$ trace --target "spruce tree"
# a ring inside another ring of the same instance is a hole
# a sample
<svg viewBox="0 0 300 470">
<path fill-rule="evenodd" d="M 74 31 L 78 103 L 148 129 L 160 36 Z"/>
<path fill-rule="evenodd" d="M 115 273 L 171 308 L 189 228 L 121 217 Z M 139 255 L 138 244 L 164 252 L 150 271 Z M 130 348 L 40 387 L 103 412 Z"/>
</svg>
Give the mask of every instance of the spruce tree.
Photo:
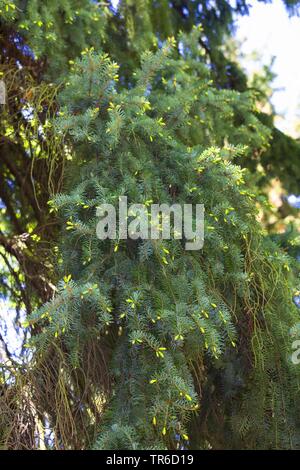
<svg viewBox="0 0 300 470">
<path fill-rule="evenodd" d="M 233 162 L 235 158 L 252 154 L 268 147 L 269 132 L 255 116 L 255 100 L 249 91 L 244 93 L 214 88 L 207 66 L 199 60 L 199 33 L 196 28 L 191 35 L 180 35 L 181 55 L 177 53 L 172 39 L 156 53 L 143 53 L 140 68 L 132 75 L 130 89 L 118 88 L 118 67 L 106 53 L 87 52 L 75 64 L 61 97 L 62 106 L 55 126 L 71 147 L 74 168 L 69 178 L 69 191 L 54 198 L 49 204 L 65 219 L 65 232 L 62 238 L 61 280 L 56 296 L 30 317 L 29 324 L 40 331 L 31 340 L 29 346 L 34 348 L 39 379 L 34 385 L 34 394 L 41 397 L 38 407 L 43 407 L 50 375 L 55 398 L 51 398 L 54 408 L 48 415 L 57 446 L 103 449 L 248 448 L 299 448 L 299 372 L 289 360 L 290 346 L 289 329 L 296 323 L 298 314 L 292 299 L 292 290 L 295 286 L 288 256 L 266 237 L 256 219 L 256 191 L 247 172 Z M 96 236 L 96 207 L 103 203 L 117 204 L 123 194 L 133 203 L 203 203 L 205 207 L 205 241 L 203 250 L 188 252 L 180 240 L 99 240 Z M 241 115 L 245 124 L 237 127 L 236 123 Z M 56 369 L 47 367 L 50 358 Z"/>
<path fill-rule="evenodd" d="M 234 16 L 249 14 L 249 3 L 245 0 L 209 2 L 205 0 L 195 2 L 158 0 L 154 2 L 144 1 L 121 0 L 113 5 L 110 1 L 97 3 L 85 0 L 42 1 L 28 0 L 0 0 L 0 76 L 7 84 L 8 98 L 7 105 L 1 111 L 1 132 L 2 136 L 0 148 L 0 189 L 3 208 L 1 215 L 0 239 L 3 277 L 6 281 L 0 282 L 0 291 L 12 300 L 13 307 L 20 312 L 24 307 L 28 313 L 39 303 L 51 297 L 56 276 L 53 267 L 52 252 L 57 240 L 58 229 L 57 220 L 47 210 L 47 201 L 52 193 L 60 190 L 69 156 L 52 131 L 51 119 L 57 111 L 56 102 L 57 93 L 66 79 L 66 75 L 74 59 L 91 46 L 97 50 L 101 46 L 120 66 L 120 81 L 122 86 L 129 86 L 134 69 L 139 66 L 141 54 L 147 49 L 155 50 L 170 35 L 177 37 L 180 31 L 189 32 L 195 24 L 202 24 L 203 32 L 198 39 L 202 47 L 202 58 L 211 70 L 211 77 L 218 87 L 247 91 L 246 77 L 239 64 L 224 51 L 223 42 L 234 33 Z M 273 130 L 273 138 L 269 150 L 260 155 L 255 154 L 237 162 L 255 172 L 259 162 L 265 171 L 260 184 L 265 185 L 272 177 L 278 177 L 286 190 L 295 191 L 299 184 L 298 163 L 299 145 L 275 129 L 269 116 L 260 116 L 260 120 Z M 298 12 L 299 0 L 283 0 L 290 14 Z M 39 260 L 44 258 L 48 259 L 46 269 Z M 11 276 L 12 265 L 17 272 L 17 276 Z M 24 184 L 23 175 L 27 176 Z"/>
<path fill-rule="evenodd" d="M 30 333 L 28 364 L 20 365 L 13 360 L 1 366 L 0 392 L 0 442 L 4 448 L 106 449 L 175 448 L 299 448 L 298 372 L 290 360 L 292 337 L 297 334 L 297 308 L 291 301 L 296 287 L 292 260 L 265 235 L 256 219 L 258 206 L 263 207 L 262 196 L 252 178 L 259 162 L 267 171 L 265 180 L 278 175 L 287 189 L 298 188 L 298 144 L 275 130 L 270 117 L 262 116 L 255 107 L 257 97 L 247 89 L 246 77 L 236 62 L 223 55 L 222 42 L 233 29 L 233 13 L 247 14 L 248 1 L 152 2 L 120 1 L 118 8 L 89 1 L 34 1 L 0 1 L 1 72 L 9 86 L 9 105 L 1 111 L 1 131 L 6 141 L 1 145 L 0 196 L 3 203 L 0 238 L 1 254 L 9 261 L 0 278 L 1 292 L 16 303 L 17 317 L 24 305 L 28 315 L 35 306 L 52 299 L 27 319 L 22 328 Z M 188 253 L 180 241 L 99 241 L 96 236 L 96 207 L 103 202 L 118 203 L 119 195 L 126 195 L 131 203 L 205 203 L 205 249 Z M 23 110 L 31 107 L 34 118 L 30 124 L 23 116 Z M 56 247 L 59 219 L 63 224 L 60 248 Z M 203 23 L 202 32 L 187 33 L 198 23 Z M 173 34 L 178 40 L 162 47 L 162 43 Z M 64 193 L 46 202 L 64 184 Z M 284 4 L 296 9 L 298 1 L 288 0 Z M 52 282 L 58 277 L 62 279 L 55 289 Z M 282 162 L 282 151 L 290 155 Z M 270 127 L 276 137 L 270 141 Z M 52 265 L 57 256 L 57 269 Z M 285 177 L 292 170 L 293 178 Z"/>
</svg>

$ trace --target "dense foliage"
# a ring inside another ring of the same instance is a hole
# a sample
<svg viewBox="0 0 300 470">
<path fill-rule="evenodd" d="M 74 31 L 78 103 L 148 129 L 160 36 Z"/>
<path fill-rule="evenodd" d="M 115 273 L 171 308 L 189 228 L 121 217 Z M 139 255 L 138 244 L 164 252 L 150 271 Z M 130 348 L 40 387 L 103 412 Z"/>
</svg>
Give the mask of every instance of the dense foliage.
<svg viewBox="0 0 300 470">
<path fill-rule="evenodd" d="M 2 113 L 3 143 L 1 147 L 3 181 L 0 196 L 4 206 L 0 237 L 6 269 L 3 273 L 3 292 L 14 300 L 18 310 L 25 307 L 28 315 L 22 327 L 32 336 L 22 348 L 28 350 L 26 365 L 19 363 L 9 351 L 2 367 L 0 434 L 3 448 L 23 448 L 170 449 L 179 448 L 299 448 L 299 370 L 289 359 L 291 351 L 290 329 L 297 323 L 298 311 L 292 300 L 296 285 L 294 262 L 264 231 L 257 220 L 258 207 L 263 208 L 262 187 L 254 184 L 257 165 L 265 165 L 284 183 L 297 185 L 298 143 L 279 134 L 280 140 L 294 150 L 283 166 L 276 141 L 271 144 L 272 123 L 257 110 L 257 90 L 248 90 L 246 78 L 237 64 L 228 63 L 220 45 L 225 34 L 231 31 L 233 9 L 225 2 L 121 2 L 117 10 L 85 1 L 41 2 L 27 1 L 25 6 L 4 2 L 2 43 L 4 79 L 9 80 L 8 103 Z M 117 204 L 120 195 L 135 203 L 201 203 L 205 205 L 205 243 L 202 251 L 188 252 L 180 240 L 98 240 L 96 236 L 96 207 L 102 203 Z M 247 2 L 238 1 L 236 12 L 247 13 Z M 294 174 L 292 184 L 286 176 L 291 167 Z M 203 28 L 192 27 L 202 21 Z"/>
</svg>

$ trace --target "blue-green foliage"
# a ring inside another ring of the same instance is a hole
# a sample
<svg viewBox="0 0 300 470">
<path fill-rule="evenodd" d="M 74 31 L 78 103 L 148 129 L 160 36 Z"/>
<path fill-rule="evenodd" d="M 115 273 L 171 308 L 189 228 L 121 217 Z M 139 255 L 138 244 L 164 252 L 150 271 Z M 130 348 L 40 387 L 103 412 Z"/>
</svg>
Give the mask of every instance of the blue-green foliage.
<svg viewBox="0 0 300 470">
<path fill-rule="evenodd" d="M 92 403 L 103 416 L 93 446 L 98 449 L 153 449 L 184 447 L 263 448 L 299 447 L 298 417 L 299 372 L 289 361 L 289 329 L 295 322 L 298 314 L 291 297 L 292 275 L 288 268 L 288 257 L 270 241 L 266 240 L 257 219 L 256 194 L 248 181 L 248 173 L 233 162 L 238 155 L 245 158 L 268 147 L 269 132 L 255 116 L 254 98 L 250 94 L 214 88 L 207 68 L 195 55 L 198 34 L 195 29 L 191 37 L 182 35 L 183 53 L 180 57 L 173 54 L 173 39 L 155 54 L 145 53 L 128 89 L 118 89 L 118 66 L 104 53 L 88 52 L 76 63 L 61 97 L 62 108 L 56 123 L 56 131 L 65 135 L 73 157 L 74 172 L 69 179 L 69 192 L 56 197 L 50 204 L 66 221 L 62 240 L 62 280 L 54 300 L 34 313 L 29 321 L 41 327 L 30 343 L 43 355 L 55 344 L 68 358 L 70 368 L 81 368 L 89 381 L 85 350 L 95 343 L 102 349 L 111 380 L 110 393 L 95 382 L 92 395 L 81 401 L 92 416 Z M 201 203 L 205 205 L 205 241 L 203 251 L 187 252 L 180 240 L 99 240 L 96 236 L 96 208 L 102 203 L 118 204 L 119 196 L 127 195 L 129 203 Z"/>
</svg>

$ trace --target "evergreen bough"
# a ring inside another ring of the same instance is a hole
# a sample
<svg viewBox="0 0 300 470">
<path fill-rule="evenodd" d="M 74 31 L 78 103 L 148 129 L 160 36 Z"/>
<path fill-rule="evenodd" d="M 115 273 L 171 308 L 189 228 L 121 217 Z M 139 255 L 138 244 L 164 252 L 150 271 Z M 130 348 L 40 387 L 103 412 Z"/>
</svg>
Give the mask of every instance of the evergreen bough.
<svg viewBox="0 0 300 470">
<path fill-rule="evenodd" d="M 27 322 L 38 331 L 31 340 L 40 374 L 34 386 L 45 401 L 48 375 L 56 377 L 52 410 L 47 410 L 56 445 L 66 447 L 91 447 L 97 449 L 252 448 L 299 448 L 299 369 L 288 360 L 291 352 L 289 329 L 297 322 L 298 312 L 292 301 L 293 275 L 288 266 L 292 261 L 266 237 L 257 221 L 256 194 L 247 171 L 233 163 L 236 157 L 248 158 L 268 148 L 269 131 L 256 117 L 255 100 L 251 93 L 218 89 L 213 86 L 208 67 L 198 59 L 198 32 L 195 28 L 190 36 L 182 34 L 180 38 L 180 54 L 176 53 L 172 38 L 156 53 L 143 53 L 140 68 L 133 74 L 127 90 L 118 85 L 118 66 L 105 53 L 88 51 L 75 63 L 61 98 L 62 107 L 55 127 L 71 148 L 74 165 L 68 181 L 69 191 L 53 199 L 49 204 L 65 219 L 66 229 L 62 238 L 61 280 L 55 298 L 32 315 Z M 96 236 L 96 207 L 103 203 L 118 205 L 119 196 L 128 196 L 128 203 L 200 203 L 205 205 L 205 243 L 202 251 L 186 251 L 181 240 L 99 240 Z"/>
</svg>

